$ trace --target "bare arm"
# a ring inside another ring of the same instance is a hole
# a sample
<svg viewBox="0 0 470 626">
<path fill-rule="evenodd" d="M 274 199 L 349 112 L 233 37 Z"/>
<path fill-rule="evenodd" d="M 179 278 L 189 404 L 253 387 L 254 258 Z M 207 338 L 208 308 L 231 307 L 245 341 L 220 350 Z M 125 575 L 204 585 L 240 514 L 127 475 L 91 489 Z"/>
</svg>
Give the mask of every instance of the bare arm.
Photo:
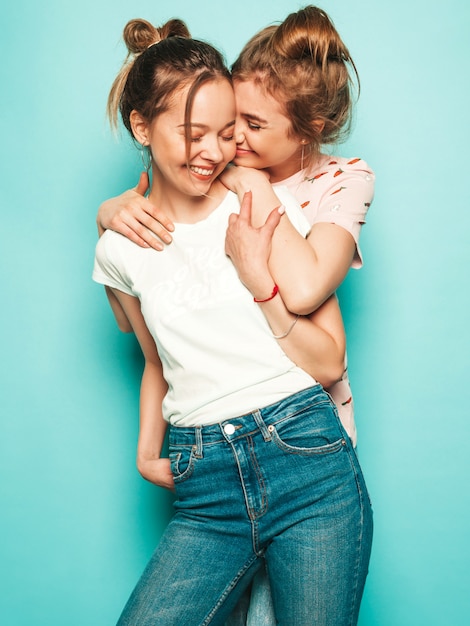
<svg viewBox="0 0 470 626">
<path fill-rule="evenodd" d="M 130 322 L 121 305 L 119 300 L 113 290 L 109 287 L 105 285 L 105 290 L 110 306 L 112 310 L 118 326 L 119 330 L 125 333 L 129 333 L 133 332 L 133 328 Z"/>
<path fill-rule="evenodd" d="M 289 312 L 280 296 L 276 297 L 260 306 L 283 350 L 292 361 L 312 376 L 317 381 L 325 387 L 329 387 L 340 379 L 344 371 L 345 353 L 345 338 L 344 329 L 338 303 L 334 294 L 316 311 L 309 316 L 298 316 Z"/>
<path fill-rule="evenodd" d="M 270 297 L 274 284 L 279 282 L 268 262 L 274 231 L 278 228 L 281 217 L 277 210 L 272 211 L 264 225 L 260 228 L 251 227 L 251 194 L 246 194 L 240 209 L 240 215 L 231 215 L 226 240 L 226 251 L 236 266 L 240 278 L 256 299 L 265 301 L 258 303 L 285 353 L 300 367 L 309 373 L 324 386 L 329 386 L 338 380 L 344 371 L 345 341 L 344 329 L 340 312 L 336 297 L 332 296 L 313 313 L 308 316 L 299 317 L 291 312 L 284 302 L 282 287 L 277 295 Z M 236 245 L 240 242 L 239 229 L 243 232 L 243 244 L 241 248 Z M 284 259 L 285 264 L 289 267 L 289 259 Z M 248 249 L 250 254 L 244 254 Z"/>
<path fill-rule="evenodd" d="M 306 241 L 297 231 L 286 217 L 282 219 L 273 236 L 269 265 L 279 285 L 282 289 L 283 298 L 289 310 L 305 315 L 315 310 L 333 294 L 345 277 L 353 259 L 356 247 L 354 240 L 351 234 L 341 227 L 334 224 L 315 224 Z M 241 201 L 246 191 L 251 190 L 253 195 L 252 226 L 259 227 L 264 224 L 271 210 L 279 205 L 279 201 L 267 179 L 265 174 L 251 169 L 231 166 L 222 174 L 222 182 L 238 194 Z M 237 246 L 240 254 L 249 257 L 253 252 L 246 232 L 239 229 Z"/>
<path fill-rule="evenodd" d="M 170 489 L 174 489 L 174 484 L 169 459 L 161 457 L 162 448 L 166 431 L 167 425 L 162 416 L 162 402 L 167 390 L 167 385 L 163 376 L 162 367 L 153 338 L 148 330 L 142 315 L 138 299 L 113 289 L 113 294 L 134 331 L 144 354 L 145 363 L 140 392 L 140 426 L 137 455 L 137 466 L 139 471 L 144 478 L 157 485 Z"/>
</svg>

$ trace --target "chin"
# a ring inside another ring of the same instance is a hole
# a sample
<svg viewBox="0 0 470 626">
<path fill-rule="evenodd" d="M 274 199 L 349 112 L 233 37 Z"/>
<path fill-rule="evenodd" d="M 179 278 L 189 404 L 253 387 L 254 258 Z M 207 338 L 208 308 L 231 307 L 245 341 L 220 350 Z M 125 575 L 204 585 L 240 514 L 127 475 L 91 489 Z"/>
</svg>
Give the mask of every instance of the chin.
<svg viewBox="0 0 470 626">
<path fill-rule="evenodd" d="M 238 157 L 238 156 L 234 158 L 233 162 L 234 164 L 239 166 L 255 168 L 259 167 L 255 159 L 249 156 L 242 156 Z"/>
</svg>

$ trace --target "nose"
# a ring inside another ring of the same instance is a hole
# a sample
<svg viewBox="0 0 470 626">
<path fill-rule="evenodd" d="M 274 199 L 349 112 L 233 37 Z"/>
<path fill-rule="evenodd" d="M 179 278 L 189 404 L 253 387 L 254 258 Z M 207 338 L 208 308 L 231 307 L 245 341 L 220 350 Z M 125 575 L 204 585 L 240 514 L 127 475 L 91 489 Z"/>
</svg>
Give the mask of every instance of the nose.
<svg viewBox="0 0 470 626">
<path fill-rule="evenodd" d="M 202 156 L 210 161 L 217 163 L 223 160 L 224 156 L 219 143 L 219 139 L 215 138 L 211 139 L 207 138 L 207 141 L 205 142 L 204 149 L 202 153 Z"/>
<path fill-rule="evenodd" d="M 241 144 L 245 140 L 244 129 L 244 122 L 242 119 L 238 118 L 236 120 L 234 133 L 235 139 L 237 144 Z"/>
</svg>

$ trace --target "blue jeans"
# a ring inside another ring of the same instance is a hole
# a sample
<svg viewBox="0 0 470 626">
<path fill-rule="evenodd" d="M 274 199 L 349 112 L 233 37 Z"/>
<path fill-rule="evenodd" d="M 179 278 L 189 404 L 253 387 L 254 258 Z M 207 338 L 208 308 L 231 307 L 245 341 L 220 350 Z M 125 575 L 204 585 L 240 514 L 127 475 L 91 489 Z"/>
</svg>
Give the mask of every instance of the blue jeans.
<svg viewBox="0 0 470 626">
<path fill-rule="evenodd" d="M 372 537 L 372 510 L 358 460 L 328 395 L 317 385 L 260 410 L 210 426 L 191 428 L 170 428 L 170 456 L 176 489 L 175 514 L 167 528 L 158 547 L 125 607 L 118 624 L 137 626 L 222 626 L 260 569 L 266 563 L 277 622 L 283 626 L 349 626 L 356 624 L 368 566 Z"/>
<path fill-rule="evenodd" d="M 276 626 L 277 623 L 274 611 L 272 595 L 266 566 L 264 565 L 257 573 L 253 579 L 251 586 L 246 591 L 240 600 L 232 613 L 225 623 L 225 626 Z"/>
</svg>

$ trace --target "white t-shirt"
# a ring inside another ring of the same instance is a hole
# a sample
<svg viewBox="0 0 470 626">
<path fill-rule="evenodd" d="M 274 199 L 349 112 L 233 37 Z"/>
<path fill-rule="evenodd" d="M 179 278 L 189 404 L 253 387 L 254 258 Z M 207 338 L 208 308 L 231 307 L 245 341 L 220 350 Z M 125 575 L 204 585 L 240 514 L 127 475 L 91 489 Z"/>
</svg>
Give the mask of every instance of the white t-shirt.
<svg viewBox="0 0 470 626">
<path fill-rule="evenodd" d="M 168 388 L 163 404 L 163 417 L 175 426 L 191 426 L 215 423 L 276 402 L 293 393 L 314 385 L 316 381 L 288 358 L 274 338 L 266 319 L 250 293 L 239 280 L 235 267 L 225 253 L 225 235 L 230 213 L 239 213 L 239 202 L 235 194 L 228 192 L 221 205 L 204 220 L 193 224 L 175 224 L 172 244 L 160 252 L 140 247 L 113 231 L 106 231 L 97 244 L 93 280 L 139 298 L 144 318 L 157 346 Z M 303 236 L 310 227 L 296 201 L 285 188 L 276 187 L 276 193 L 285 207 L 289 218 Z"/>
</svg>

